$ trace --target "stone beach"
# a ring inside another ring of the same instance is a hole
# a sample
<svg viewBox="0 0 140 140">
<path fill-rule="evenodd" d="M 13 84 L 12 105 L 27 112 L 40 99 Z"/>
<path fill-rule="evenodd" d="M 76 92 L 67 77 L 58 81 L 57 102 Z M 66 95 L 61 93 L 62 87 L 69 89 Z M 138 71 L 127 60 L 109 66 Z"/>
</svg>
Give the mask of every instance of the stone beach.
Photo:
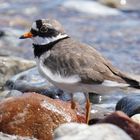
<svg viewBox="0 0 140 140">
<path fill-rule="evenodd" d="M 32 44 L 30 40 L 19 40 L 20 35 L 29 30 L 31 25 L 34 20 L 42 18 L 55 18 L 61 22 L 69 35 L 78 40 L 94 47 L 110 60 L 113 64 L 123 71 L 125 71 L 140 81 L 140 9 L 140 2 L 137 0 L 125 0 L 125 4 L 120 0 L 39 0 L 26 0 L 22 1 L 18 0 L 12 1 L 9 0 L 0 2 L 0 56 L 0 140 L 61 140 L 91 140 L 96 137 L 96 140 L 140 140 L 140 90 L 130 88 L 123 90 L 115 90 L 110 94 L 106 94 L 103 96 L 90 93 L 90 99 L 92 106 L 89 125 L 85 124 L 85 115 L 84 111 L 85 99 L 82 93 L 77 93 L 74 98 L 77 102 L 76 106 L 76 110 L 71 110 L 70 103 L 71 98 L 70 94 L 63 91 L 55 87 L 39 74 L 34 59 L 32 48 Z"/>
</svg>

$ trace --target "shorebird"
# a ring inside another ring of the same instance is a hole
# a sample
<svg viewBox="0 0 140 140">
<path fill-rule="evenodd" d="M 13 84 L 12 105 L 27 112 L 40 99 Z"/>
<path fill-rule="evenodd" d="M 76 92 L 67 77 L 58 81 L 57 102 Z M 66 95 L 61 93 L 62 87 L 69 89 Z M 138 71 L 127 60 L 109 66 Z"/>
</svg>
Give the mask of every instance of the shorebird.
<svg viewBox="0 0 140 140">
<path fill-rule="evenodd" d="M 21 36 L 20 39 L 31 38 L 33 42 L 34 55 L 36 60 L 38 69 L 41 75 L 54 85 L 57 87 L 70 93 L 83 92 L 86 98 L 86 121 L 88 124 L 89 118 L 91 105 L 90 104 L 88 93 L 93 92 L 99 94 L 103 94 L 117 88 L 129 87 L 140 88 L 140 82 L 132 78 L 128 75 L 116 68 L 104 57 L 96 50 L 92 47 L 86 44 L 77 41 L 69 36 L 65 31 L 62 26 L 57 20 L 53 19 L 40 19 L 33 22 L 32 26 L 29 32 Z M 74 110 L 75 104 L 72 99 L 71 106 Z"/>
</svg>

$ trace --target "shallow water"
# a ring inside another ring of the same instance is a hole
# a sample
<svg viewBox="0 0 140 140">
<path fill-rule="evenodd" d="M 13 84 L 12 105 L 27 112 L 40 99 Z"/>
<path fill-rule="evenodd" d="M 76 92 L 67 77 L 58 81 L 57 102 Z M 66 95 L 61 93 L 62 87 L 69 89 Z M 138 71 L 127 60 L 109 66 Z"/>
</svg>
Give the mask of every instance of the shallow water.
<svg viewBox="0 0 140 140">
<path fill-rule="evenodd" d="M 66 0 L 39 0 L 41 1 L 35 0 L 13 0 L 15 1 L 7 0 L 0 0 L 0 22 L 1 30 L 5 32 L 5 36 L 0 38 L 0 55 L 13 55 L 22 57 L 30 59 L 33 59 L 32 45 L 30 40 L 19 40 L 18 37 L 24 32 L 29 30 L 31 24 L 35 19 L 44 18 L 55 18 L 61 22 L 64 26 L 69 35 L 85 43 L 87 43 L 93 46 L 98 50 L 105 56 L 111 60 L 114 65 L 125 71 L 136 74 L 140 74 L 140 11 L 130 12 L 122 12 L 118 15 L 106 16 L 101 16 L 79 12 L 75 10 L 64 7 L 62 3 Z M 116 101 L 116 95 L 110 97 L 103 101 L 108 104 L 113 103 L 109 101 L 111 99 Z M 129 90 L 128 93 L 132 93 Z M 118 98 L 119 97 L 117 93 Z"/>
</svg>

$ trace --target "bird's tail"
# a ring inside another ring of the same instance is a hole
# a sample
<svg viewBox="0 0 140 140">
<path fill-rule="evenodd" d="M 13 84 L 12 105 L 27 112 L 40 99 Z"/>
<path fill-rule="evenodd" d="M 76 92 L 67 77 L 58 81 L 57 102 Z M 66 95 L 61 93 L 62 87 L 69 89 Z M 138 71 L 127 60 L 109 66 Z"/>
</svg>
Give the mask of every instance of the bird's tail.
<svg viewBox="0 0 140 140">
<path fill-rule="evenodd" d="M 129 87 L 131 87 L 135 88 L 140 89 L 140 76 L 138 75 L 124 74 L 123 74 L 121 78 L 125 81 L 127 81 L 125 82 L 129 84 Z M 128 77 L 128 75 L 129 75 L 129 76 Z"/>
</svg>

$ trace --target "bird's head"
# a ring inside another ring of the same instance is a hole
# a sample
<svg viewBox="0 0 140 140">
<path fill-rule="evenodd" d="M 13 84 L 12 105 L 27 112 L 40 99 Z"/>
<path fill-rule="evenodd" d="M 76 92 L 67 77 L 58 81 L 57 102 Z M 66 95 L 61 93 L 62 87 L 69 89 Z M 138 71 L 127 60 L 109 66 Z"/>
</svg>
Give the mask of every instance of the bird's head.
<svg viewBox="0 0 140 140">
<path fill-rule="evenodd" d="M 51 19 L 40 19 L 33 22 L 31 29 L 30 30 L 30 31 L 21 36 L 20 39 L 32 38 L 31 39 L 33 40 L 33 44 L 40 45 L 44 45 L 57 40 L 67 36 L 62 26 L 57 20 Z"/>
</svg>

